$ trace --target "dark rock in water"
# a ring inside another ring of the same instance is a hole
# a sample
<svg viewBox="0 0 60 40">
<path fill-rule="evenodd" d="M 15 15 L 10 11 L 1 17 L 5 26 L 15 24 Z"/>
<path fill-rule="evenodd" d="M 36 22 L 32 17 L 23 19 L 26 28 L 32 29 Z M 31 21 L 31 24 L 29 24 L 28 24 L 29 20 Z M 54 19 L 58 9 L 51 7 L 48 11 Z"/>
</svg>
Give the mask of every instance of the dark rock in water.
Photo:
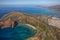
<svg viewBox="0 0 60 40">
<path fill-rule="evenodd" d="M 17 21 L 14 21 L 14 27 L 19 24 L 18 23 Z"/>
</svg>

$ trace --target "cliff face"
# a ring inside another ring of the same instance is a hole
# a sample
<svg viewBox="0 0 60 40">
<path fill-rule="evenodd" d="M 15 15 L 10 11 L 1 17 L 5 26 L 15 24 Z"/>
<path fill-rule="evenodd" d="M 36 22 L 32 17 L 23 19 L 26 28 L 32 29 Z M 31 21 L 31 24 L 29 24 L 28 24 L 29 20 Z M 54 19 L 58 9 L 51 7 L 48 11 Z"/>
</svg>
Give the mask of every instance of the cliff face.
<svg viewBox="0 0 60 40">
<path fill-rule="evenodd" d="M 43 19 L 43 16 L 42 17 L 39 15 L 38 17 L 37 15 L 30 15 L 30 14 L 21 13 L 21 12 L 11 12 L 2 17 L 2 21 L 4 21 L 4 22 L 10 18 L 13 20 L 17 21 L 19 24 L 30 24 L 30 25 L 33 25 L 37 29 L 37 32 L 36 35 L 30 38 L 28 40 L 32 39 L 31 40 L 59 40 L 59 37 L 60 35 L 57 35 L 57 33 L 59 33 L 57 28 L 48 25 L 45 22 L 42 22 L 42 20 L 45 20 L 45 19 Z M 42 18 L 42 20 L 40 20 Z M 45 18 L 45 17 L 44 17 Z M 57 29 L 57 30 L 56 29 Z"/>
</svg>

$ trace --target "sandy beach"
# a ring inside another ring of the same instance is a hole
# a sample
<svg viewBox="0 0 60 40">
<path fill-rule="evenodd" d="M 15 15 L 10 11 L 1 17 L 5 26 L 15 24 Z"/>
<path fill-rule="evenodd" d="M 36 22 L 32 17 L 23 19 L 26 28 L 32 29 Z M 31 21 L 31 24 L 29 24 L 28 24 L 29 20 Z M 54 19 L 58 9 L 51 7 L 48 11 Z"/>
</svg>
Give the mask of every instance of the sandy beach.
<svg viewBox="0 0 60 40">
<path fill-rule="evenodd" d="M 35 27 L 29 24 L 24 24 L 31 27 L 34 29 L 37 29 Z"/>
</svg>

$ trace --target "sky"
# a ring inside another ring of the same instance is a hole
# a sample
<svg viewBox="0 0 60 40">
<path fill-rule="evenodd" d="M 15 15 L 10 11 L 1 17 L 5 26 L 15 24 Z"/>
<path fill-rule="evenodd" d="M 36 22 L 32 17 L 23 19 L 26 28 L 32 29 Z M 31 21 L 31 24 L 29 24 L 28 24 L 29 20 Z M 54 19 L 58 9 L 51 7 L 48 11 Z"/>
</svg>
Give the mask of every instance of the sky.
<svg viewBox="0 0 60 40">
<path fill-rule="evenodd" d="M 60 5 L 60 0 L 0 0 L 0 5 L 33 5 L 31 4 L 36 5 L 41 5 L 45 6 L 56 5 Z"/>
</svg>

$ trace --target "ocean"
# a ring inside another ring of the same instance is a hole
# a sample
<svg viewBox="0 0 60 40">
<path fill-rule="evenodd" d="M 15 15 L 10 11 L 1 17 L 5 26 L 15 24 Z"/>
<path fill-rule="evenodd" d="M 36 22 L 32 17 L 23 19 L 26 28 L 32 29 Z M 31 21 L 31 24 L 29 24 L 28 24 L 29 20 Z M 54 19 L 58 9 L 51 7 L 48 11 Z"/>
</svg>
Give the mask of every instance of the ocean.
<svg viewBox="0 0 60 40">
<path fill-rule="evenodd" d="M 55 16 L 60 14 L 60 12 L 55 12 L 57 11 L 50 10 L 46 8 L 38 7 L 0 7 L 0 18 L 4 15 L 9 13 L 12 12 L 16 11 L 17 12 L 22 12 L 28 14 L 34 14 L 47 15 L 54 15 L 52 16 L 56 15 Z M 56 16 L 59 17 L 60 17 L 60 16 Z"/>
</svg>

